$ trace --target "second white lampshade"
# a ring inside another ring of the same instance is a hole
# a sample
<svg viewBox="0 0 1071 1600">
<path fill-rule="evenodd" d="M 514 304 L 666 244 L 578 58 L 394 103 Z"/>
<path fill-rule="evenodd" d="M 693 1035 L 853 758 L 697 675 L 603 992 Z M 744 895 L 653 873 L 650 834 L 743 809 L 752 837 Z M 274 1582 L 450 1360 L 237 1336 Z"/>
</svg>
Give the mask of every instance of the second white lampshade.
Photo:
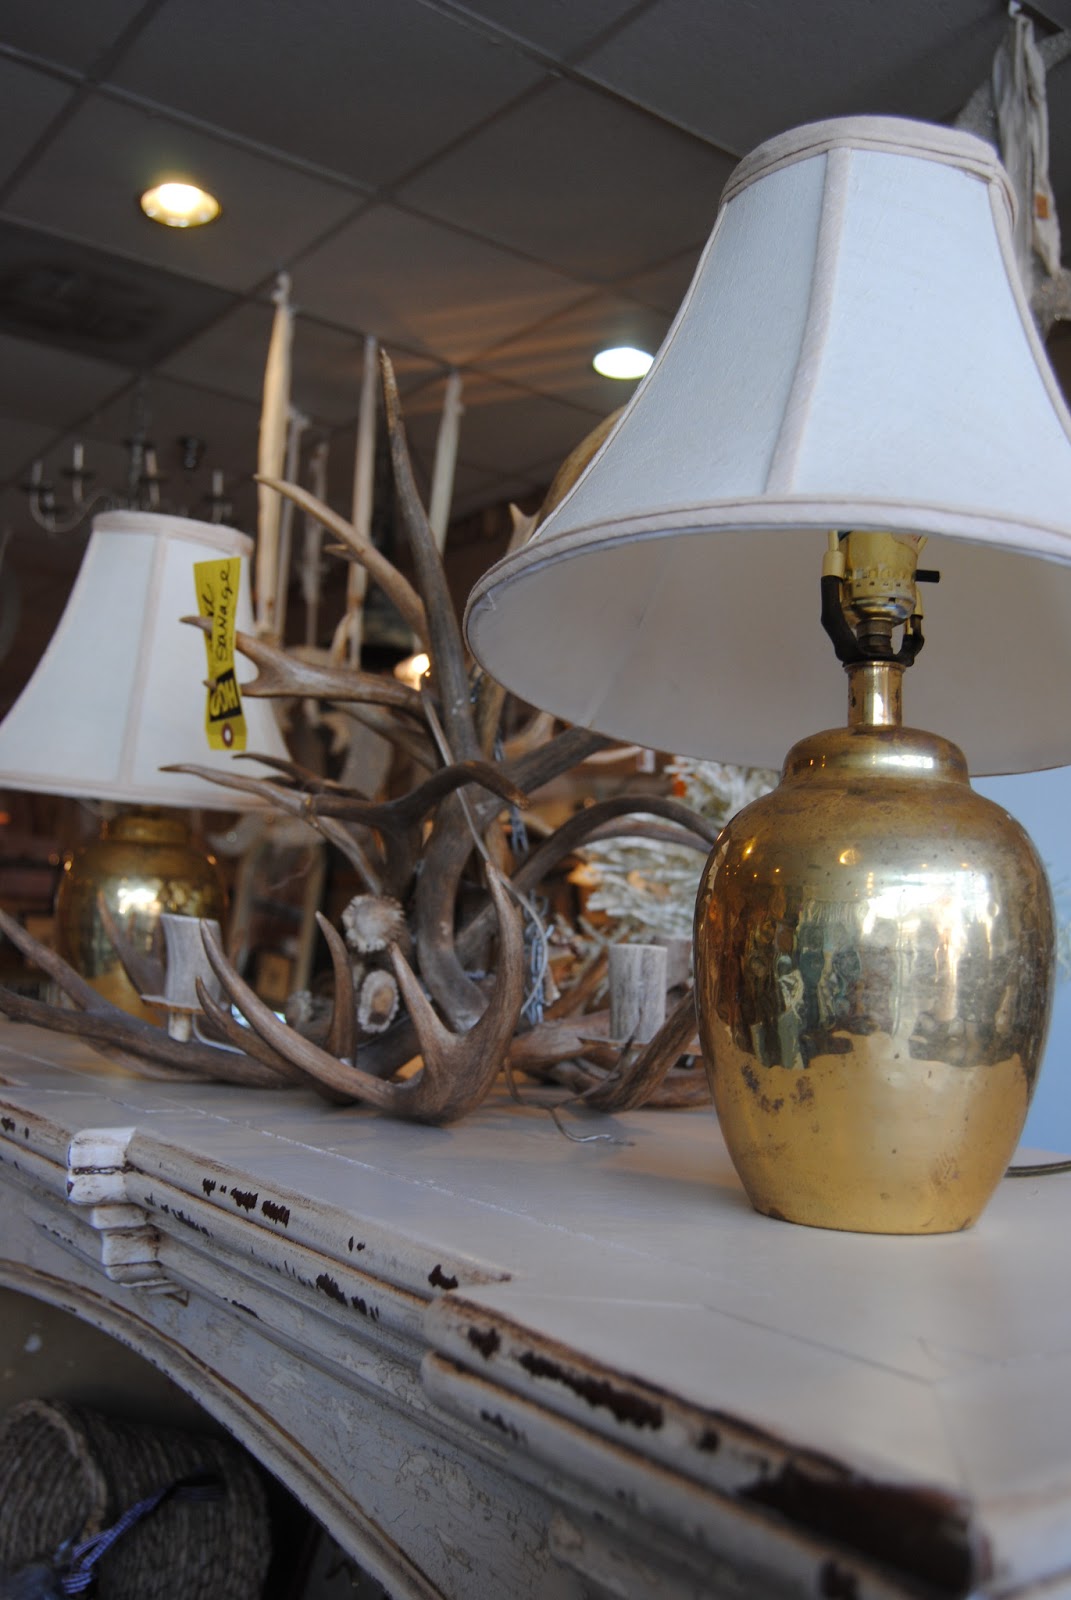
<svg viewBox="0 0 1071 1600">
<path fill-rule="evenodd" d="M 206 659 L 203 633 L 179 620 L 198 612 L 193 563 L 251 554 L 253 542 L 236 530 L 173 516 L 119 510 L 96 516 L 85 556 L 59 626 L 28 684 L 0 728 L 0 786 L 155 806 L 247 809 L 255 799 L 198 778 L 159 770 L 171 763 L 196 763 L 226 771 L 234 757 L 209 748 L 205 733 Z M 248 751 L 285 759 L 287 752 L 268 701 L 244 700 Z M 247 560 L 237 607 L 237 629 L 253 631 Z M 245 761 L 234 770 L 256 774 L 257 765 Z"/>
</svg>

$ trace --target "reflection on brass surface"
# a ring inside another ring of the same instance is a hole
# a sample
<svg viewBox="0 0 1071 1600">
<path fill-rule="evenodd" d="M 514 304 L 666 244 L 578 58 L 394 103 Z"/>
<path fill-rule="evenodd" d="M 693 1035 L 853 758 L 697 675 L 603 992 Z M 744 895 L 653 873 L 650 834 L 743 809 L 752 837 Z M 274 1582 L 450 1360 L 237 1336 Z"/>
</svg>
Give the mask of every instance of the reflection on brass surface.
<svg viewBox="0 0 1071 1600">
<path fill-rule="evenodd" d="M 696 980 L 701 1039 L 719 1119 L 732 1157 L 754 1207 L 772 1216 L 816 1226 L 874 1232 L 925 1233 L 957 1230 L 974 1222 L 1003 1173 L 1020 1137 L 1048 1026 L 1054 942 L 1051 896 L 1043 868 L 1025 832 L 1006 812 L 970 789 L 962 754 L 943 739 L 895 726 L 855 726 L 805 739 L 790 751 L 779 788 L 740 812 L 723 831 L 707 864 L 696 912 Z"/>
<path fill-rule="evenodd" d="M 56 905 L 58 950 L 104 997 L 131 1014 L 161 1024 L 164 1019 L 158 1009 L 145 1006 L 123 968 L 105 930 L 97 905 L 100 893 L 120 928 L 143 955 L 150 955 L 160 913 L 169 912 L 222 920 L 225 906 L 224 891 L 214 861 L 192 845 L 185 819 L 173 813 L 146 808 L 124 812 L 105 824 L 100 837 L 77 851 L 65 864 Z"/>
</svg>

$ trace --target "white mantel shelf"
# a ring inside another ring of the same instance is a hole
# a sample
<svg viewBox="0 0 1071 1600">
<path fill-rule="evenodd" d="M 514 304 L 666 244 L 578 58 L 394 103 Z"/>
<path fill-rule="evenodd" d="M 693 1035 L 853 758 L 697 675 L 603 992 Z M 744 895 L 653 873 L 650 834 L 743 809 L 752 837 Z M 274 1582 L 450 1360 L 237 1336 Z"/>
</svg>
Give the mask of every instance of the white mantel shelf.
<svg viewBox="0 0 1071 1600">
<path fill-rule="evenodd" d="M 236 1434 L 396 1597 L 753 1597 L 801 1594 L 828 1598 L 1071 1595 L 1071 1177 L 1007 1180 L 973 1232 L 929 1239 L 879 1238 L 805 1230 L 757 1217 L 744 1199 L 710 1112 L 645 1113 L 573 1123 L 577 1132 L 610 1132 L 618 1142 L 570 1143 L 542 1109 L 499 1099 L 450 1130 L 397 1123 L 304 1094 L 146 1081 L 109 1066 L 76 1040 L 0 1022 L 0 1281 L 98 1326 L 160 1366 Z"/>
</svg>

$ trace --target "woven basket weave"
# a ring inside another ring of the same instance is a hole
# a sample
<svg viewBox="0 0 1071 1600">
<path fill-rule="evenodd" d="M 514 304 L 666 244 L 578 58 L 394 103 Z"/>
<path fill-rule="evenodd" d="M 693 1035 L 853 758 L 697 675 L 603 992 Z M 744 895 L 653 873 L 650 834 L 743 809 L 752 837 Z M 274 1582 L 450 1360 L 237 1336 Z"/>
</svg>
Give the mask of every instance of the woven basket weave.
<svg viewBox="0 0 1071 1600">
<path fill-rule="evenodd" d="M 131 1505 L 176 1481 L 203 1471 L 215 1475 L 224 1486 L 220 1498 L 205 1501 L 171 1497 L 116 1541 L 97 1567 L 99 1600 L 260 1600 L 270 1555 L 270 1536 L 264 1492 L 257 1467 L 238 1446 L 216 1438 L 119 1421 L 61 1402 L 31 1399 L 14 1406 L 0 1423 L 0 1570 L 14 1571 L 34 1561 L 49 1561 L 63 1541 L 79 1541 L 110 1527 Z"/>
</svg>

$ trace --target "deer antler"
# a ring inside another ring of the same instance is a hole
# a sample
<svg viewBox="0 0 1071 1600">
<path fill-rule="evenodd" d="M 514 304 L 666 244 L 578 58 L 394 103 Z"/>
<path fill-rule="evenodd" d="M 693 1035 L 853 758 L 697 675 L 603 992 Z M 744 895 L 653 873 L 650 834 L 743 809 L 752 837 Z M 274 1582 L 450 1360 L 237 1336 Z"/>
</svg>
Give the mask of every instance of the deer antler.
<svg viewBox="0 0 1071 1600">
<path fill-rule="evenodd" d="M 438 548 L 416 488 L 409 454 L 393 367 L 388 356 L 381 350 L 380 359 L 384 404 L 396 491 L 415 566 L 417 581 L 427 612 L 429 649 L 448 742 L 455 760 L 478 759 L 480 752 L 473 716 L 465 654 L 460 630 Z"/>
<path fill-rule="evenodd" d="M 460 1034 L 451 1033 L 439 1020 L 408 964 L 395 947 L 392 953 L 395 974 L 420 1039 L 424 1069 L 416 1079 L 398 1086 L 397 1112 L 423 1121 L 444 1122 L 457 1120 L 482 1102 L 505 1061 L 507 1049 L 516 1029 L 524 996 L 525 970 L 522 923 L 496 869 L 487 866 L 488 885 L 499 928 L 498 972 L 491 1000 L 475 1025 Z"/>
<path fill-rule="evenodd" d="M 454 1121 L 483 1100 L 502 1065 L 519 1017 L 524 987 L 524 955 L 521 922 L 496 871 L 488 869 L 489 890 L 498 920 L 500 942 L 498 972 L 494 993 L 476 1024 L 464 1034 L 454 1034 L 441 1023 L 404 958 L 396 948 L 392 949 L 393 966 L 418 1037 L 424 1067 L 412 1078 L 399 1083 L 384 1082 L 355 1065 L 344 1062 L 287 1027 L 235 972 L 210 929 L 203 929 L 204 944 L 212 968 L 227 993 L 262 1039 L 324 1089 L 402 1117 L 431 1122 Z"/>
</svg>

